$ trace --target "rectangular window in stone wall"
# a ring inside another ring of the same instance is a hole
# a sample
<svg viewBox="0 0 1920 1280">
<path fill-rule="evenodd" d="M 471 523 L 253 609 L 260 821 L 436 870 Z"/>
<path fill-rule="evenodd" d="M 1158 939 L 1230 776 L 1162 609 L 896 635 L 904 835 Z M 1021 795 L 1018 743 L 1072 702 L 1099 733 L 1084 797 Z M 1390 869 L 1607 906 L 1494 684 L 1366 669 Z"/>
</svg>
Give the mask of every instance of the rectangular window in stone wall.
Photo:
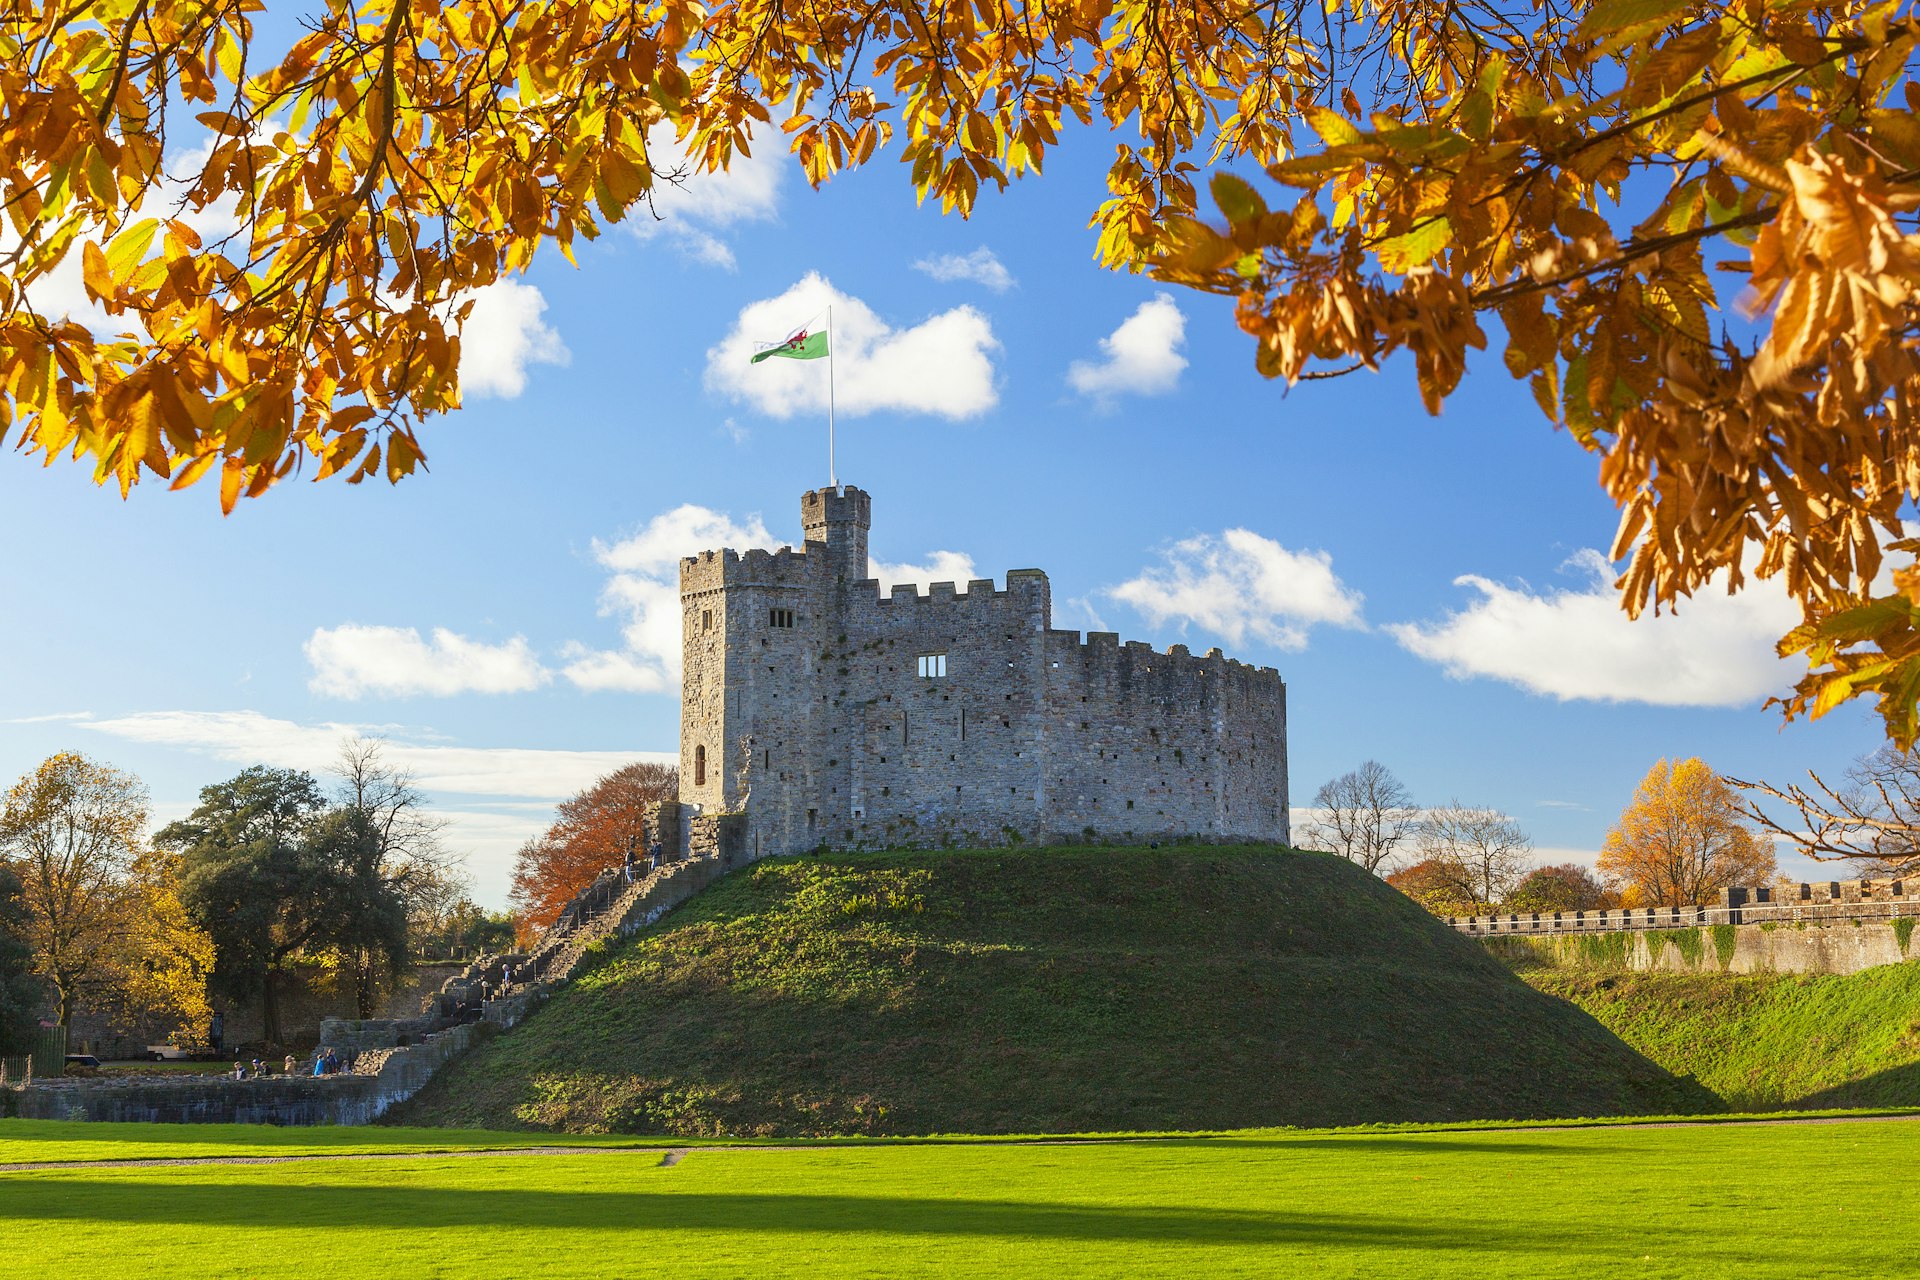
<svg viewBox="0 0 1920 1280">
<path fill-rule="evenodd" d="M 775 628 L 790 629 L 794 626 L 794 613 L 790 610 L 774 608 L 770 610 L 770 625 Z"/>
<path fill-rule="evenodd" d="M 943 678 L 947 675 L 946 666 L 947 656 L 943 653 L 938 654 L 926 654 L 918 656 L 918 675 L 924 678 Z"/>
</svg>

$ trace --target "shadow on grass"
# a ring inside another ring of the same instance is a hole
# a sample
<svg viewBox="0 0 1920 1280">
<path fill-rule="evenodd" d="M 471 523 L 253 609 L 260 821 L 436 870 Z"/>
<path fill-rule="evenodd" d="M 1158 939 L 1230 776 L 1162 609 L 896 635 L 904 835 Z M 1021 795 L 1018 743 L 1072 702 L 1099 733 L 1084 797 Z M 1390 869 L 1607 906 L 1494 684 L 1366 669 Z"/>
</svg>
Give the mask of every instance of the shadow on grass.
<svg viewBox="0 0 1920 1280">
<path fill-rule="evenodd" d="M 1786 1105 L 1794 1110 L 1883 1106 L 1920 1106 L 1920 1062 L 1899 1065 L 1797 1099 Z"/>
<path fill-rule="evenodd" d="M 235 1124 L 192 1124 L 85 1122 L 9 1118 L 0 1122 L 0 1153 L 8 1142 L 99 1144 L 134 1143 L 179 1147 L 264 1147 L 260 1154 L 273 1154 L 273 1148 L 282 1146 L 373 1150 L 411 1146 L 449 1147 L 536 1146 L 583 1141 L 567 1135 L 439 1128 L 435 1129 L 374 1126 L 286 1126 Z M 613 1140 L 635 1145 L 657 1141 L 636 1135 Z M 590 1143 L 607 1142 L 603 1139 L 585 1139 Z M 36 1158 L 61 1158 L 53 1154 Z"/>
<path fill-rule="evenodd" d="M 1167 1241 L 1193 1244 L 1259 1244 L 1307 1247 L 1534 1252 L 1559 1248 L 1536 1231 L 1514 1231 L 1475 1223 L 1415 1223 L 1361 1215 L 1150 1206 L 1126 1207 L 850 1195 L 671 1192 L 617 1192 L 264 1184 L 82 1179 L 36 1176 L 5 1181 L 0 1222 L 50 1221 L 92 1225 L 191 1225 L 212 1228 L 485 1228 L 491 1232 L 621 1228 L 630 1231 L 691 1232 L 854 1233 L 909 1237 L 943 1235 L 1087 1241 Z"/>
</svg>

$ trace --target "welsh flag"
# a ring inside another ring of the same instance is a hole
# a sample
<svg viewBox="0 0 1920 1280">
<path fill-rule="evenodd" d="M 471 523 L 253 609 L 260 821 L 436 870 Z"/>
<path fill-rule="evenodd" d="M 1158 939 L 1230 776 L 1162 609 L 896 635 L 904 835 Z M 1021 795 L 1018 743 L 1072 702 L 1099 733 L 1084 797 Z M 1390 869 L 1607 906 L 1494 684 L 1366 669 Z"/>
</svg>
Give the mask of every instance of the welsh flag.
<svg viewBox="0 0 1920 1280">
<path fill-rule="evenodd" d="M 803 360 L 823 358 L 828 355 L 828 337 L 826 331 L 810 332 L 804 329 L 795 333 L 783 342 L 756 353 L 750 358 L 753 364 L 775 356 Z"/>
</svg>

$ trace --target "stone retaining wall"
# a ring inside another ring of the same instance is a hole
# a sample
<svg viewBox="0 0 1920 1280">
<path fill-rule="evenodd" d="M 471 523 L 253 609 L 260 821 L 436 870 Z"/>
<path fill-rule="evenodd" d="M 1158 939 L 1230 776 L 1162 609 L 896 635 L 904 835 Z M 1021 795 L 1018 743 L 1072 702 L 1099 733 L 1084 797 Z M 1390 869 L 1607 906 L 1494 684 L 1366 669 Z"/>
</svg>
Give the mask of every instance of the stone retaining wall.
<svg viewBox="0 0 1920 1280">
<path fill-rule="evenodd" d="M 136 1080 L 78 1079 L 39 1080 L 10 1095 L 14 1113 L 23 1118 L 106 1122 L 243 1123 L 290 1126 L 368 1124 L 418 1091 L 438 1068 L 490 1031 L 470 1025 L 442 1032 L 419 1044 L 364 1052 L 352 1073 L 320 1077 L 294 1075 L 237 1080 L 228 1077 L 142 1078 Z"/>
<path fill-rule="evenodd" d="M 1852 919 L 1826 922 L 1788 921 L 1733 925 L 1721 923 L 1672 929 L 1552 934 L 1500 934 L 1481 937 L 1488 949 L 1512 962 L 1543 963 L 1559 968 L 1714 973 L 1798 973 L 1843 975 L 1920 956 L 1912 940 L 1916 920 L 1908 917 L 1892 919 Z"/>
<path fill-rule="evenodd" d="M 320 1024 L 319 1048 L 329 1048 L 350 1055 L 373 1049 L 412 1045 L 423 1041 L 436 1030 L 435 1020 L 429 1015 L 415 1018 L 359 1020 L 327 1017 Z"/>
</svg>

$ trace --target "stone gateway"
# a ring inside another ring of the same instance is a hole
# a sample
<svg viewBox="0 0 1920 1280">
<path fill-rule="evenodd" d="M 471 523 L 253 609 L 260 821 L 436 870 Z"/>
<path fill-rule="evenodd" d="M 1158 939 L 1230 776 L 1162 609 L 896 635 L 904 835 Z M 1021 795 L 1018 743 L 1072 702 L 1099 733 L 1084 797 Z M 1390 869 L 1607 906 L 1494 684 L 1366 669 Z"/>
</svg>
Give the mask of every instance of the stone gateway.
<svg viewBox="0 0 1920 1280">
<path fill-rule="evenodd" d="M 1180 840 L 1287 842 L 1289 835 L 1285 686 L 1277 671 L 1174 645 L 1163 653 L 1108 633 L 1053 630 L 1049 581 L 1039 569 L 1010 570 L 1003 590 L 989 580 L 881 590 L 868 570 L 869 494 L 844 485 L 807 492 L 802 499 L 804 550 L 711 550 L 680 562 L 684 652 L 679 814 L 662 815 L 661 835 L 719 847 L 733 860 L 820 849 L 894 848 L 1099 839 L 1137 843 Z"/>
</svg>

